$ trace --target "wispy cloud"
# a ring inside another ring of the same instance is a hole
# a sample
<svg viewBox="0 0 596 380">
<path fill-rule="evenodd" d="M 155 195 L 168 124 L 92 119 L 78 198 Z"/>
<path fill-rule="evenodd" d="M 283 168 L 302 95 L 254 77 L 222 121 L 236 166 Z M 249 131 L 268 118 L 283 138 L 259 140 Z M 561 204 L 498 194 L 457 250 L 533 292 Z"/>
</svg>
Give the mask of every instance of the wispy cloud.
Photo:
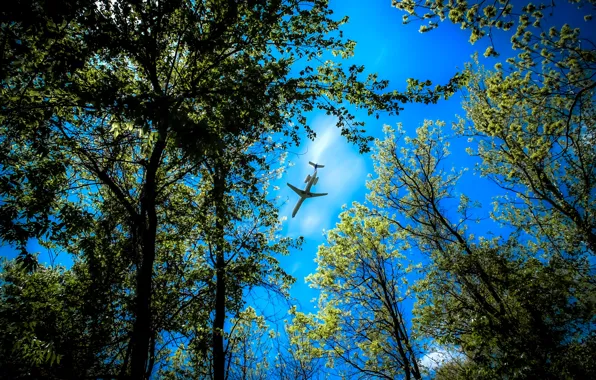
<svg viewBox="0 0 596 380">
<path fill-rule="evenodd" d="M 295 261 L 291 268 L 289 272 L 290 275 L 295 275 L 300 268 L 301 270 L 302 264 L 303 263 L 299 261 Z"/>
<path fill-rule="evenodd" d="M 449 362 L 458 361 L 463 360 L 463 355 L 455 349 L 449 349 L 445 347 L 435 347 L 420 359 L 419 364 L 422 367 L 427 371 L 433 371 Z"/>
<path fill-rule="evenodd" d="M 450 360 L 450 356 L 447 352 L 443 350 L 438 350 L 440 351 L 431 352 L 423 356 L 419 363 L 421 367 L 423 367 L 429 370 L 433 370 L 440 366 L 444 363 Z"/>
<path fill-rule="evenodd" d="M 388 51 L 387 45 L 383 44 L 379 51 L 379 52 L 375 61 L 374 62 L 373 68 L 377 68 L 379 65 L 379 64 L 384 62 L 387 54 L 387 49 Z"/>
<path fill-rule="evenodd" d="M 280 193 L 282 198 L 288 198 L 288 202 L 281 210 L 281 216 L 287 216 L 288 235 L 292 236 L 319 237 L 325 229 L 329 229 L 334 226 L 342 205 L 353 201 L 356 193 L 360 192 L 364 188 L 366 180 L 366 166 L 364 156 L 359 154 L 356 147 L 351 144 L 340 134 L 340 130 L 336 126 L 336 119 L 329 117 L 321 117 L 314 121 L 313 128 L 317 134 L 316 139 L 305 144 L 307 154 L 293 159 L 295 166 L 289 169 L 283 180 L 283 187 Z M 317 185 L 313 186 L 312 191 L 329 193 L 326 197 L 306 199 L 295 218 L 291 218 L 292 211 L 299 197 L 284 184 L 288 182 L 299 188 L 303 188 L 305 179 L 308 174 L 312 174 L 313 168 L 307 164 L 309 160 L 326 166 L 318 171 L 319 179 Z"/>
</svg>

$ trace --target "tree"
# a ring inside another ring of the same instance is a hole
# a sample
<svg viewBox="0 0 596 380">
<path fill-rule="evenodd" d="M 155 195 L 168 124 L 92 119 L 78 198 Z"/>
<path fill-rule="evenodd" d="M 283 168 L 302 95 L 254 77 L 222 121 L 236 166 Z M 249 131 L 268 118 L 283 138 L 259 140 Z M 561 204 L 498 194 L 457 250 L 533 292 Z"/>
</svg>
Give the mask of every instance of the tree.
<svg viewBox="0 0 596 380">
<path fill-rule="evenodd" d="M 477 63 L 468 65 L 461 76 L 468 81 L 464 88 L 466 118 L 461 118 L 456 130 L 460 136 L 469 138 L 469 152 L 479 159 L 478 173 L 497 184 L 504 191 L 495 201 L 491 219 L 508 229 L 500 231 L 504 236 L 478 237 L 471 233 L 475 204 L 464 194 L 455 193 L 458 174 L 445 172 L 447 142 L 441 132 L 427 125 L 418 131 L 409 148 L 401 151 L 386 140 L 382 145 L 374 194 L 378 207 L 397 211 L 396 223 L 432 258 L 435 265 L 420 285 L 420 326 L 437 339 L 461 345 L 470 357 L 462 371 L 475 376 L 520 377 L 539 374 L 544 378 L 592 377 L 594 368 L 582 358 L 593 353 L 593 275 L 590 264 L 594 253 L 594 155 L 594 56 L 593 42 L 578 29 L 568 25 L 545 27 L 549 22 L 545 13 L 554 9 L 556 3 L 523 5 L 520 9 L 510 2 L 486 3 L 393 1 L 396 7 L 405 11 L 404 23 L 419 19 L 429 20 L 428 25 L 421 26 L 420 32 L 433 31 L 446 18 L 471 32 L 470 43 L 487 36 L 491 43 L 484 56 L 498 56 L 491 39 L 497 30 L 510 31 L 512 47 L 518 54 L 495 66 L 495 71 L 484 70 Z M 461 198 L 457 212 L 450 208 L 458 194 Z M 412 82 L 420 92 L 429 84 Z M 594 3 L 571 1 L 581 6 Z M 589 23 L 592 17 L 585 13 L 584 20 Z"/>
<path fill-rule="evenodd" d="M 276 342 L 275 373 L 280 379 L 301 379 L 303 380 L 315 378 L 317 374 L 323 373 L 325 367 L 329 357 L 319 343 L 320 341 L 316 326 L 312 316 L 299 312 L 296 306 L 292 306 L 288 312 L 292 320 L 284 320 L 284 328 L 283 333 L 278 333 Z"/>
<path fill-rule="evenodd" d="M 482 69 L 474 75 L 471 64 L 467 100 L 464 105 L 468 118 L 460 123 L 460 133 L 478 141 L 478 147 L 474 154 L 482 159 L 481 173 L 516 197 L 504 197 L 499 202 L 499 212 L 504 220 L 531 233 L 550 236 L 538 249 L 554 249 L 564 252 L 580 252 L 586 249 L 593 255 L 596 251 L 596 219 L 593 193 L 596 179 L 594 168 L 594 128 L 596 116 L 592 99 L 596 82 L 591 78 L 596 55 L 583 61 L 572 46 L 578 43 L 577 33 L 564 26 L 560 32 L 552 30 L 554 38 L 544 41 L 545 49 L 552 45 L 548 55 L 549 64 L 544 63 L 544 73 L 532 74 L 533 70 L 516 60 L 512 69 L 507 72 L 500 64 L 494 73 Z M 521 214 L 515 210 L 529 211 Z"/>
<path fill-rule="evenodd" d="M 500 53 L 495 46 L 494 39 L 498 34 L 511 38 L 511 49 L 519 51 L 517 63 L 527 68 L 534 67 L 542 61 L 549 65 L 553 52 L 567 49 L 570 67 L 560 66 L 563 71 L 554 77 L 566 80 L 569 87 L 579 86 L 581 91 L 583 86 L 581 82 L 576 83 L 566 73 L 569 68 L 577 73 L 581 68 L 590 70 L 592 59 L 587 57 L 593 56 L 593 45 L 589 35 L 580 37 L 578 28 L 573 29 L 566 23 L 562 30 L 561 39 L 557 42 L 558 30 L 551 27 L 546 31 L 546 25 L 553 23 L 547 18 L 557 12 L 573 14 L 573 6 L 583 10 L 582 14 L 586 22 L 592 22 L 592 16 L 584 10 L 594 8 L 594 0 L 570 0 L 559 5 L 563 9 L 558 11 L 557 2 L 551 1 L 538 3 L 516 4 L 507 0 L 500 0 L 491 2 L 477 1 L 452 1 L 392 0 L 392 5 L 403 12 L 403 24 L 419 21 L 426 24 L 421 25 L 419 31 L 423 33 L 430 32 L 439 27 L 446 20 L 470 32 L 470 44 L 487 37 L 489 45 L 484 52 L 484 57 L 498 57 Z M 424 99 L 437 99 L 436 95 L 448 89 L 437 85 L 434 90 L 430 90 L 431 82 L 409 79 L 409 92 L 413 97 L 420 96 Z M 450 82 L 456 92 L 466 80 L 466 74 L 456 73 Z M 574 40 L 584 42 L 573 45 Z M 539 76 L 541 70 L 534 70 Z"/>
<path fill-rule="evenodd" d="M 423 33 L 432 31 L 440 26 L 440 22 L 447 20 L 458 25 L 462 28 L 470 31 L 470 43 L 474 44 L 477 41 L 485 37 L 490 39 L 491 45 L 486 51 L 486 55 L 496 56 L 498 55 L 492 42 L 493 35 L 501 31 L 509 31 L 515 28 L 516 32 L 512 40 L 514 48 L 521 48 L 527 52 L 537 54 L 537 51 L 532 51 L 532 45 L 528 39 L 533 37 L 526 33 L 530 27 L 540 28 L 546 12 L 552 16 L 556 9 L 556 2 L 531 3 L 520 6 L 505 0 L 501 0 L 490 2 L 474 2 L 454 1 L 445 2 L 441 0 L 430 1 L 392 0 L 392 5 L 405 13 L 402 18 L 404 24 L 418 21 L 422 22 L 429 20 L 425 25 L 421 25 L 419 31 Z M 580 8 L 586 6 L 595 5 L 593 0 L 569 0 L 568 3 L 576 5 Z M 592 21 L 591 15 L 585 14 L 584 21 Z"/>
<path fill-rule="evenodd" d="M 230 342 L 228 351 L 230 364 L 228 378 L 248 380 L 249 379 L 266 379 L 271 372 L 270 363 L 268 359 L 272 347 L 271 342 L 273 332 L 269 329 L 264 317 L 256 314 L 254 308 L 248 307 L 234 318 L 232 332 L 229 341 Z"/>
<path fill-rule="evenodd" d="M 416 325 L 421 334 L 429 336 L 440 344 L 454 344 L 462 348 L 474 365 L 468 367 L 476 378 L 504 377 L 522 378 L 530 375 L 550 378 L 590 376 L 593 370 L 590 364 L 582 362 L 584 355 L 593 350 L 593 313 L 590 301 L 594 290 L 588 261 L 576 259 L 579 252 L 560 253 L 533 249 L 531 240 L 548 241 L 550 237 L 537 230 L 527 232 L 520 229 L 512 229 L 509 236 L 478 237 L 470 232 L 471 222 L 479 219 L 473 215 L 474 203 L 464 194 L 460 194 L 456 211 L 454 205 L 456 184 L 462 173 L 447 170 L 445 162 L 449 153 L 440 122 L 437 127 L 428 121 L 417 130 L 416 138 L 405 138 L 406 144 L 399 148 L 399 140 L 390 128 L 385 140 L 378 143 L 376 177 L 371 183 L 371 199 L 379 215 L 386 218 L 402 232 L 408 241 L 431 259 L 423 279 L 416 285 L 418 300 Z M 522 214 L 532 210 L 516 208 Z"/>
<path fill-rule="evenodd" d="M 19 265 L 4 261 L 2 271 L 0 297 L 2 301 L 0 309 L 0 319 L 2 347 L 0 354 L 3 369 L 2 378 L 83 378 L 93 375 L 110 373 L 111 360 L 125 344 L 127 336 L 123 334 L 122 323 L 118 317 L 119 294 L 106 294 L 91 277 L 88 268 L 78 263 L 74 265 L 72 269 L 40 267 L 32 273 L 28 273 Z"/>
<path fill-rule="evenodd" d="M 236 326 L 227 331 L 224 323 L 230 315 L 241 324 L 254 322 L 243 318 L 251 315 L 245 308 L 244 295 L 253 288 L 259 286 L 285 297 L 293 279 L 280 268 L 275 254 L 289 254 L 289 249 L 300 244 L 302 239 L 277 238 L 276 234 L 280 227 L 280 221 L 274 203 L 267 199 L 268 181 L 278 174 L 279 170 L 265 171 L 269 160 L 274 162 L 278 158 L 267 143 L 255 142 L 245 138 L 237 140 L 229 137 L 204 160 L 204 169 L 200 172 L 203 179 L 198 192 L 195 214 L 200 226 L 200 234 L 196 240 L 202 247 L 204 266 L 208 269 L 212 284 L 210 291 L 213 302 L 207 306 L 210 312 L 211 350 L 197 349 L 195 354 L 213 362 L 210 369 L 203 368 L 200 359 L 195 373 L 205 373 L 214 378 L 228 378 L 230 372 L 238 371 L 231 361 L 235 351 L 234 342 L 249 338 L 237 335 Z M 269 153 L 268 162 L 263 159 L 263 153 Z M 242 159 L 250 164 L 241 164 Z"/>
<path fill-rule="evenodd" d="M 391 224 L 381 218 L 368 216 L 364 206 L 355 204 L 353 208 L 341 214 L 336 228 L 328 233 L 327 244 L 319 247 L 316 260 L 318 266 L 316 272 L 306 278 L 311 286 L 321 291 L 318 301 L 320 310 L 316 315 L 304 316 L 311 323 L 309 336 L 319 344 L 328 360 L 329 366 L 338 365 L 343 376 L 351 377 L 368 376 L 391 379 L 398 377 L 408 379 L 421 379 L 422 374 L 418 362 L 422 346 L 412 337 L 403 304 L 409 296 L 407 274 L 413 269 L 404 267 L 405 259 L 402 253 L 408 248 L 400 243 L 400 233 L 391 229 Z"/>
<path fill-rule="evenodd" d="M 77 245 L 82 241 L 97 240 L 99 226 L 80 221 L 104 219 L 123 246 L 118 259 L 125 283 L 135 296 L 127 301 L 125 318 L 133 321 L 128 349 L 118 360 L 124 374 L 143 379 L 152 373 L 160 331 L 174 321 L 165 314 L 168 302 L 210 302 L 201 290 L 210 288 L 204 271 L 195 268 L 184 276 L 203 284 L 197 287 L 173 277 L 176 272 L 195 266 L 179 264 L 189 257 L 198 261 L 198 255 L 187 255 L 188 242 L 181 233 L 202 228 L 191 222 L 190 200 L 176 193 L 204 180 L 202 168 L 226 137 L 255 139 L 267 136 L 287 136 L 277 147 L 298 142 L 299 127 L 287 127 L 292 123 L 303 126 L 310 137 L 314 136 L 301 112 L 317 108 L 337 116 L 345 136 L 365 150 L 367 141 L 354 118 L 341 103 L 347 101 L 372 113 L 378 110 L 396 111 L 404 96 L 394 93 L 381 93 L 388 83 L 373 76 L 360 80 L 363 67 L 352 66 L 347 70 L 330 61 L 317 67 L 309 65 L 328 51 L 346 58 L 352 54 L 354 43 L 335 34 L 344 20 L 334 21 L 325 1 L 234 2 L 230 1 L 107 1 L 95 2 L 68 2 L 55 13 L 50 3 L 40 2 L 2 11 L 3 46 L 7 46 L 2 55 L 2 105 L 0 119 L 2 143 L 2 240 L 18 245 L 27 259 L 26 242 L 31 238 L 81 256 L 85 260 L 96 260 Z M 212 172 L 221 181 L 226 173 L 225 162 L 216 162 Z M 227 120 L 221 116 L 232 108 L 242 120 Z M 295 77 L 288 74 L 301 58 L 304 67 Z M 172 203 L 180 206 L 174 218 L 166 211 Z M 222 292 L 217 293 L 215 303 L 221 306 Z M 161 288 L 167 284 L 175 284 L 171 292 Z M 221 369 L 221 354 L 216 357 Z M 216 325 L 223 324 L 219 314 Z"/>
</svg>

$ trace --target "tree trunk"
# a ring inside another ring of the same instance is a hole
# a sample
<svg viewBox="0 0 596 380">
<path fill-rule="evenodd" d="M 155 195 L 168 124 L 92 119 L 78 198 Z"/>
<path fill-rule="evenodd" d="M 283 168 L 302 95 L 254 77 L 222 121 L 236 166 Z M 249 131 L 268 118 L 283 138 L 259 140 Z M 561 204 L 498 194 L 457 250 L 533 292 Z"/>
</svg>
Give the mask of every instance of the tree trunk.
<svg viewBox="0 0 596 380">
<path fill-rule="evenodd" d="M 213 328 L 213 371 L 214 379 L 221 380 L 225 379 L 225 357 L 223 337 L 226 309 L 225 305 L 226 297 L 225 267 L 224 248 L 224 232 L 225 224 L 224 219 L 225 207 L 224 203 L 225 183 L 225 173 L 222 173 L 222 167 L 215 167 L 214 197 L 216 224 L 215 236 L 216 246 L 216 264 L 215 262 L 216 276 L 215 312 Z"/>
<path fill-rule="evenodd" d="M 131 357 L 131 378 L 137 380 L 145 379 L 150 375 L 151 369 L 147 367 L 152 333 L 152 312 L 151 308 L 153 267 L 156 254 L 157 214 L 156 209 L 156 175 L 161 159 L 162 153 L 165 148 L 165 138 L 163 137 L 156 142 L 147 168 L 143 193 L 141 200 L 141 216 L 138 225 L 141 229 L 142 245 L 140 265 L 137 270 L 136 298 L 135 303 L 135 319 L 131 341 L 132 350 Z"/>
<path fill-rule="evenodd" d="M 155 255 L 155 233 L 151 234 L 151 230 L 144 234 L 145 243 L 142 252 L 143 258 L 141 266 L 138 270 L 135 314 L 136 318 L 133 327 L 133 331 L 131 343 L 132 347 L 131 374 L 133 379 L 145 379 L 146 373 L 146 365 L 149 353 L 149 344 L 151 333 L 151 308 L 152 286 L 152 278 L 153 266 Z M 153 239 L 150 238 L 153 234 Z"/>
</svg>

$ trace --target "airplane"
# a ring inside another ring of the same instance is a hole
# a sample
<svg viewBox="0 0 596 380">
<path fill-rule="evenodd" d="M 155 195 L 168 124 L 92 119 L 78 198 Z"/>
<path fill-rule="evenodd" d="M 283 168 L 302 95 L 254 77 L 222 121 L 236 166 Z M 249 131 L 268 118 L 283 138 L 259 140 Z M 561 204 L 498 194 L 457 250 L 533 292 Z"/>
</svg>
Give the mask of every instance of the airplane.
<svg viewBox="0 0 596 380">
<path fill-rule="evenodd" d="M 320 165 L 309 161 L 309 164 L 314 167 L 314 171 L 313 175 L 307 175 L 307 176 L 304 182 L 307 183 L 306 187 L 303 191 L 297 188 L 289 183 L 286 184 L 295 192 L 300 196 L 300 199 L 296 205 L 294 209 L 292 215 L 292 219 L 296 215 L 304 200 L 308 198 L 323 196 L 329 193 L 314 193 L 310 192 L 311 187 L 315 185 L 318 181 L 317 172 L 318 167 L 323 169 L 324 165 Z"/>
</svg>

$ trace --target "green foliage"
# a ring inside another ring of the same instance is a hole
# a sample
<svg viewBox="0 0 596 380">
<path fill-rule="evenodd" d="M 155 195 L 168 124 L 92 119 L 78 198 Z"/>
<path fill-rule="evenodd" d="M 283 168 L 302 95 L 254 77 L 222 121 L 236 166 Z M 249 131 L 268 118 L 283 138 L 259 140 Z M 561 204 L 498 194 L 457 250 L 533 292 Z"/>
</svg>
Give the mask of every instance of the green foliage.
<svg viewBox="0 0 596 380">
<path fill-rule="evenodd" d="M 431 31 L 439 27 L 440 23 L 446 20 L 458 25 L 462 28 L 470 31 L 469 41 L 473 44 L 480 39 L 487 36 L 491 37 L 495 32 L 515 30 L 518 37 L 524 34 L 530 26 L 534 28 L 540 28 L 542 20 L 545 16 L 545 12 L 554 13 L 556 8 L 555 2 L 546 2 L 534 4 L 530 3 L 522 5 L 503 0 L 498 0 L 491 2 L 446 1 L 440 0 L 392 0 L 392 5 L 405 13 L 403 17 L 403 23 L 407 24 L 416 21 L 428 21 L 426 25 L 421 25 L 419 30 L 423 33 Z M 577 4 L 578 7 L 594 5 L 594 0 L 581 1 L 577 0 L 568 0 L 572 4 Z M 513 47 L 528 48 L 529 44 L 518 45 Z M 588 17 L 586 21 L 592 19 Z"/>
<path fill-rule="evenodd" d="M 233 325 L 229 340 L 230 347 L 229 352 L 230 356 L 228 360 L 232 363 L 230 372 L 228 376 L 232 378 L 253 379 L 261 379 L 266 378 L 271 371 L 269 367 L 269 360 L 263 360 L 270 354 L 272 331 L 268 329 L 268 325 L 263 316 L 259 316 L 252 307 L 248 307 L 247 309 L 239 313 L 237 317 L 231 320 L 232 325 Z"/>
<path fill-rule="evenodd" d="M 418 363 L 421 347 L 409 331 L 403 304 L 409 296 L 407 277 L 412 268 L 403 266 L 406 262 L 403 254 L 408 246 L 401 243 L 401 237 L 384 218 L 367 215 L 366 207 L 356 204 L 353 208 L 341 214 L 340 221 L 334 230 L 328 232 L 328 243 L 319 247 L 317 255 L 317 271 L 306 279 L 310 286 L 321 291 L 318 301 L 320 311 L 315 315 L 306 316 L 298 313 L 292 324 L 291 331 L 314 342 L 300 345 L 303 351 L 310 344 L 317 344 L 308 350 L 319 350 L 316 356 L 327 357 L 327 366 L 334 368 L 345 377 L 370 376 L 385 378 L 422 378 Z"/>
<path fill-rule="evenodd" d="M 549 53 L 548 63 L 543 64 L 543 72 L 539 73 L 517 62 L 512 71 L 506 72 L 501 68 L 492 73 L 481 69 L 471 77 L 468 100 L 464 105 L 470 123 L 461 120 L 459 132 L 478 141 L 478 148 L 472 152 L 482 159 L 483 165 L 479 169 L 481 174 L 490 178 L 502 188 L 509 190 L 509 194 L 495 202 L 495 216 L 530 233 L 550 236 L 549 240 L 534 241 L 533 245 L 537 251 L 555 249 L 569 252 L 596 251 L 596 237 L 593 232 L 596 223 L 594 191 L 596 178 L 592 163 L 596 159 L 593 140 L 596 117 L 593 101 L 595 82 L 589 78 L 596 62 L 593 57 L 578 61 L 572 49 L 563 46 L 557 49 L 559 54 Z M 577 70 L 561 70 L 556 67 L 568 66 L 570 59 L 577 63 Z"/>
<path fill-rule="evenodd" d="M 319 326 L 318 321 L 313 315 L 308 315 L 298 311 L 295 306 L 288 311 L 291 317 L 290 321 L 284 319 L 284 331 L 287 344 L 283 347 L 277 347 L 277 355 L 275 359 L 275 368 L 280 379 L 313 378 L 318 374 L 323 372 L 325 367 L 333 366 L 333 362 L 321 343 L 320 332 L 321 327 L 327 330 L 329 325 Z M 329 320 L 324 315 L 322 319 Z"/>
<path fill-rule="evenodd" d="M 70 270 L 59 268 L 54 269 L 42 266 L 32 273 L 27 273 L 14 263 L 4 262 L 0 283 L 0 326 L 2 346 L 0 350 L 0 358 L 3 378 L 47 378 L 84 377 L 100 373 L 109 374 L 112 370 L 109 360 L 122 348 L 125 338 L 118 329 L 116 304 L 112 303 L 114 299 L 93 284 L 88 271 L 78 263 Z"/>
<path fill-rule="evenodd" d="M 118 317 L 112 334 L 130 333 L 127 349 L 109 355 L 116 374 L 147 378 L 156 364 L 167 365 L 174 359 L 200 373 L 211 372 L 204 359 L 212 355 L 215 361 L 223 349 L 210 347 L 223 337 L 223 319 L 244 311 L 244 292 L 261 285 L 284 296 L 293 279 L 281 270 L 273 254 L 284 253 L 301 242 L 276 237 L 279 224 L 274 202 L 268 197 L 266 181 L 272 176 L 271 163 L 277 164 L 280 151 L 298 142 L 301 131 L 314 138 L 304 113 L 317 109 L 336 116 L 343 135 L 365 152 L 369 140 L 345 104 L 363 108 L 372 114 L 382 111 L 397 112 L 404 95 L 384 92 L 388 83 L 372 75 L 365 77 L 362 66 L 343 67 L 340 62 L 319 62 L 325 51 L 346 59 L 353 54 L 354 42 L 343 38 L 339 29 L 346 19 L 333 20 L 327 1 L 249 1 L 211 0 L 197 1 L 69 1 L 55 10 L 49 2 L 18 3 L 1 11 L 0 104 L 0 198 L 0 238 L 22 250 L 20 260 L 28 270 L 35 270 L 35 259 L 25 247 L 32 238 L 46 248 L 71 254 L 89 271 L 90 282 L 115 299 Z M 171 349 L 172 344 L 188 351 L 188 361 Z M 96 357 L 93 346 L 87 354 Z"/>
<path fill-rule="evenodd" d="M 480 39 L 487 37 L 490 44 L 482 54 L 486 57 L 496 57 L 500 55 L 493 42 L 493 36 L 500 32 L 511 38 L 512 48 L 520 51 L 517 60 L 507 60 L 515 66 L 535 67 L 542 61 L 549 66 L 551 55 L 566 48 L 569 59 L 568 66 L 561 62 L 562 73 L 555 73 L 555 78 L 559 75 L 567 76 L 566 70 L 570 68 L 577 73 L 583 69 L 594 70 L 585 66 L 580 67 L 579 61 L 593 61 L 594 52 L 589 45 L 577 44 L 573 46 L 573 41 L 577 42 L 579 29 L 564 25 L 560 31 L 552 27 L 547 31 L 542 24 L 542 20 L 555 12 L 556 6 L 555 2 L 531 3 L 522 5 L 503 0 L 497 0 L 489 3 L 483 2 L 429 0 L 392 0 L 392 5 L 404 13 L 402 23 L 407 24 L 414 21 L 423 22 L 419 30 L 423 33 L 431 31 L 439 27 L 440 23 L 447 19 L 451 22 L 470 32 L 469 42 L 473 44 Z M 461 73 L 455 73 L 446 86 L 436 85 L 434 90 L 429 90 L 431 82 L 409 79 L 407 93 L 410 98 L 427 103 L 451 96 L 454 92 L 464 88 L 468 79 L 468 70 Z M 576 4 L 579 9 L 593 7 L 594 1 L 568 0 L 572 4 Z M 591 22 L 591 16 L 585 14 L 585 22 Z M 569 76 L 568 83 L 573 83 L 573 77 Z M 543 72 L 546 78 L 551 74 Z"/>
<path fill-rule="evenodd" d="M 442 366 L 435 375 L 450 378 L 587 378 L 596 376 L 591 357 L 595 355 L 593 258 L 596 248 L 594 71 L 596 54 L 569 25 L 542 31 L 541 23 L 552 4 L 526 5 L 518 11 L 508 1 L 489 3 L 393 1 L 395 6 L 407 12 L 406 23 L 417 17 L 429 21 L 420 31 L 434 30 L 444 18 L 471 31 L 471 43 L 498 30 L 511 31 L 513 47 L 519 54 L 489 71 L 472 64 L 444 85 L 410 79 L 406 93 L 386 92 L 388 83 L 357 65 L 343 67 L 341 60 L 321 62 L 326 52 L 343 59 L 353 56 L 355 43 L 344 38 L 340 28 L 347 20 L 334 18 L 326 0 L 235 1 L 227 0 L 182 1 L 71 0 L 55 7 L 51 1 L 18 2 L 0 12 L 0 239 L 20 250 L 18 259 L 2 268 L 0 296 L 0 367 L 10 378 L 118 377 L 149 378 L 157 367 L 162 378 L 223 377 L 261 378 L 274 373 L 282 378 L 311 377 L 326 365 L 344 376 L 421 377 L 419 362 L 427 340 L 461 349 L 463 356 Z M 269 182 L 284 170 L 278 164 L 288 146 L 299 144 L 301 133 L 315 137 L 305 115 L 316 109 L 336 117 L 343 136 L 365 153 L 371 140 L 348 108 L 354 106 L 378 117 L 380 112 L 397 113 L 404 102 L 435 103 L 464 88 L 466 118 L 456 125 L 458 135 L 472 139 L 469 151 L 480 160 L 479 173 L 503 188 L 490 217 L 505 228 L 500 236 L 471 234 L 477 204 L 457 187 L 464 171 L 449 170 L 449 143 L 442 123 L 426 121 L 410 139 L 388 127 L 386 140 L 377 142 L 376 177 L 370 184 L 370 206 L 357 205 L 345 212 L 317 256 L 318 270 L 308 280 L 321 292 L 318 313 L 307 315 L 291 309 L 292 320 L 285 329 L 288 341 L 271 364 L 258 358 L 272 355 L 265 318 L 246 305 L 247 293 L 258 287 L 285 298 L 294 279 L 282 270 L 276 258 L 299 246 L 302 241 L 279 237 L 280 223 L 275 202 L 268 193 Z M 50 251 L 72 255 L 76 264 L 70 269 L 43 267 L 27 248 L 32 239 Z M 406 280 L 413 269 L 403 257 L 416 249 L 427 259 L 422 280 L 409 287 Z M 414 293 L 418 304 L 412 333 L 403 309 Z M 499 54 L 491 45 L 484 56 Z"/>
<path fill-rule="evenodd" d="M 384 141 L 378 143 L 377 178 L 371 182 L 371 200 L 376 208 L 388 213 L 407 241 L 432 259 L 423 280 L 416 284 L 418 307 L 416 324 L 419 332 L 428 335 L 438 342 L 461 347 L 466 358 L 450 362 L 436 372 L 438 378 L 581 378 L 594 376 L 594 368 L 584 357 L 594 354 L 593 256 L 596 251 L 594 209 L 594 82 L 595 56 L 591 41 L 582 40 L 579 29 L 564 25 L 544 30 L 542 21 L 556 3 L 528 4 L 520 8 L 507 1 L 491 3 L 394 1 L 394 6 L 406 12 L 404 23 L 417 19 L 428 20 L 421 28 L 422 33 L 434 29 L 446 18 L 471 32 L 470 43 L 498 31 L 510 31 L 512 47 L 520 53 L 496 65 L 493 72 L 470 63 L 463 72 L 466 116 L 455 125 L 458 137 L 468 137 L 468 152 L 478 158 L 477 173 L 499 185 L 503 192 L 493 202 L 492 220 L 502 227 L 502 236 L 476 236 L 470 232 L 474 223 L 480 223 L 475 204 L 456 185 L 463 172 L 449 171 L 449 144 L 442 125 L 435 129 L 429 121 L 404 145 L 398 144 L 392 130 Z M 497 56 L 494 46 L 489 46 L 484 56 Z"/>
<path fill-rule="evenodd" d="M 542 209 L 536 199 L 527 208 L 509 204 L 511 212 L 515 212 L 516 218 L 497 217 L 497 221 L 514 227 L 508 237 L 489 237 L 475 236 L 469 232 L 471 222 L 478 221 L 474 214 L 475 204 L 462 193 L 456 211 L 454 205 L 457 182 L 463 173 L 446 170 L 449 144 L 441 130 L 428 120 L 417 132 L 414 138 L 404 138 L 401 145 L 402 130 L 397 137 L 389 127 L 385 140 L 378 142 L 378 152 L 375 157 L 377 177 L 370 183 L 371 192 L 370 199 L 382 215 L 387 212 L 391 222 L 407 242 L 428 256 L 432 264 L 425 267 L 425 277 L 415 285 L 418 300 L 416 325 L 420 335 L 432 337 L 437 343 L 460 346 L 473 364 L 466 366 L 467 375 L 476 378 L 512 377 L 521 378 L 539 374 L 541 378 L 564 378 L 591 377 L 593 369 L 590 363 L 582 362 L 585 353 L 593 352 L 594 287 L 587 252 L 579 246 L 560 245 L 553 247 L 558 235 L 531 225 L 516 224 L 519 217 L 536 215 Z M 501 166 L 483 160 L 485 173 L 498 174 Z M 523 188 L 523 181 L 516 181 L 516 189 Z M 566 224 L 562 223 L 556 229 L 564 230 Z"/>
</svg>

